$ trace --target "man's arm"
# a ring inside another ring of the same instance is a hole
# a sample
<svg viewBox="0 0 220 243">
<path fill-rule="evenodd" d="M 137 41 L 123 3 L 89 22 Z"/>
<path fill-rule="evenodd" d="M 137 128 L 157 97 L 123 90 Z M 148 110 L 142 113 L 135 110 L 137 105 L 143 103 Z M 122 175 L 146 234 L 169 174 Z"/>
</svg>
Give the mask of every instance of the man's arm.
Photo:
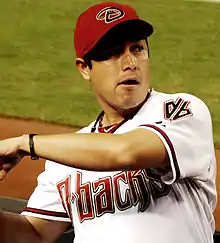
<svg viewBox="0 0 220 243">
<path fill-rule="evenodd" d="M 109 171 L 128 169 L 134 170 L 134 169 L 165 166 L 167 156 L 165 147 L 162 141 L 156 134 L 149 130 L 139 128 L 124 134 L 72 134 L 50 135 L 34 136 L 35 150 L 36 154 L 43 158 L 47 159 L 78 168 L 97 171 Z M 25 135 L 22 138 L 22 143 L 19 145 L 21 150 L 29 152 L 28 137 L 29 136 Z"/>
<path fill-rule="evenodd" d="M 132 170 L 146 168 L 163 167 L 168 164 L 168 157 L 166 149 L 160 138 L 153 132 L 149 130 L 139 128 L 123 134 L 72 134 L 46 135 L 40 135 L 34 136 L 34 144 L 35 152 L 39 157 L 58 162 L 58 163 L 82 169 L 96 171 Z M 24 156 L 30 153 L 29 146 L 29 139 L 28 135 L 22 135 L 24 136 L 7 139 L 0 142 L 0 180 L 4 179 L 6 175 L 20 160 Z"/>
<path fill-rule="evenodd" d="M 63 222 L 53 221 L 27 216 L 24 216 L 17 214 L 0 211 L 0 242 L 3 243 L 42 243 L 51 243 L 55 241 L 68 227 L 68 223 Z"/>
</svg>

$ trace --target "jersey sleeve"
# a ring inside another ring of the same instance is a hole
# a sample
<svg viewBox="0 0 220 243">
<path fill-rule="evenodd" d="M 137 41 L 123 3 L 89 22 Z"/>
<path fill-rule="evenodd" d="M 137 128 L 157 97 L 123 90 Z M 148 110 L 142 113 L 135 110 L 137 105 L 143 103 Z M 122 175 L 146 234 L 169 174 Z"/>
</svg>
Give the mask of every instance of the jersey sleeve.
<svg viewBox="0 0 220 243">
<path fill-rule="evenodd" d="M 193 177 L 202 180 L 212 177 L 214 178 L 215 174 L 215 159 L 212 130 L 212 123 L 210 113 L 206 105 L 198 98 L 189 95 L 187 98 L 188 100 L 184 108 L 186 108 L 181 110 L 176 109 L 179 113 L 172 117 L 164 115 L 164 117 L 170 119 L 164 119 L 164 121 L 159 123 L 143 124 L 140 127 L 148 129 L 157 134 L 163 142 L 168 154 L 170 163 L 169 169 L 161 176 L 162 181 L 167 184 L 172 184 L 180 178 Z"/>
<path fill-rule="evenodd" d="M 70 218 L 65 210 L 60 197 L 59 192 L 56 185 L 61 175 L 59 168 L 60 165 L 50 161 L 46 161 L 45 167 L 45 171 L 41 173 L 38 177 L 38 184 L 33 193 L 29 199 L 27 206 L 21 214 L 23 215 L 35 217 L 44 219 L 60 221 L 67 222 L 71 222 Z"/>
</svg>

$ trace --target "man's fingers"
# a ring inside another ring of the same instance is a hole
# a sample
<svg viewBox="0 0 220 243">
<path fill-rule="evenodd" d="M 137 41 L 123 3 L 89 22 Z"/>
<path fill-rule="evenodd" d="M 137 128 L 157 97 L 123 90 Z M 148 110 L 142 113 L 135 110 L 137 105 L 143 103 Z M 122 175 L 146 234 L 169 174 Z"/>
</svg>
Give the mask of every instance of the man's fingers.
<svg viewBox="0 0 220 243">
<path fill-rule="evenodd" d="M 6 177 L 7 173 L 6 171 L 2 170 L 0 172 L 0 181 L 1 181 Z"/>
<path fill-rule="evenodd" d="M 1 170 L 1 166 L 4 164 L 4 160 L 1 156 L 0 159 L 0 168 Z"/>
<path fill-rule="evenodd" d="M 13 168 L 13 165 L 11 164 L 2 164 L 4 165 L 0 165 L 0 181 L 4 179 L 9 171 Z"/>
<path fill-rule="evenodd" d="M 2 170 L 3 170 L 7 173 L 8 172 L 15 166 L 11 164 L 5 164 L 3 165 L 2 166 Z"/>
<path fill-rule="evenodd" d="M 14 167 L 15 167 L 18 162 L 23 158 L 22 155 L 19 155 L 15 156 L 0 156 L 0 181 L 4 179 L 9 171 Z"/>
</svg>

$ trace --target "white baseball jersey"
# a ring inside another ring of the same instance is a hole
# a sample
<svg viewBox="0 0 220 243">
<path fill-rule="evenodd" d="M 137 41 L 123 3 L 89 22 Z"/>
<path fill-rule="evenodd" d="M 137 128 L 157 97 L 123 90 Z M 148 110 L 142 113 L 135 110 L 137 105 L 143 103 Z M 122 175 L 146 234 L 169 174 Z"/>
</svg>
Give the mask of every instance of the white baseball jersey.
<svg viewBox="0 0 220 243">
<path fill-rule="evenodd" d="M 62 165 L 51 161 L 46 161 L 46 169 L 38 178 L 38 185 L 29 200 L 27 207 L 22 214 L 46 219 L 69 222 L 74 226 L 75 236 L 74 243 L 81 243 L 187 243 L 213 243 L 213 235 L 215 227 L 213 213 L 216 203 L 216 187 L 215 183 L 216 167 L 212 133 L 212 121 L 207 107 L 202 101 L 194 96 L 182 93 L 176 94 L 168 94 L 152 91 L 150 97 L 133 118 L 125 122 L 115 129 L 114 134 L 121 134 L 136 129 L 148 129 L 158 135 L 163 142 L 169 155 L 170 167 L 166 168 L 148 168 L 132 171 L 96 172 L 77 169 Z M 93 123 L 78 132 L 85 133 L 90 133 Z M 111 131 L 110 127 L 107 132 Z"/>
</svg>

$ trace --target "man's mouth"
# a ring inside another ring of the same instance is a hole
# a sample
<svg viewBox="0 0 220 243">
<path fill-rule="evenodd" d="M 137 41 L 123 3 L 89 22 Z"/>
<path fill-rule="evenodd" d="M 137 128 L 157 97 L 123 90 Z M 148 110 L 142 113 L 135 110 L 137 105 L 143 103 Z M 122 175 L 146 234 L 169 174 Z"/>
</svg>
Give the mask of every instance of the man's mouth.
<svg viewBox="0 0 220 243">
<path fill-rule="evenodd" d="M 119 85 L 135 85 L 139 84 L 139 81 L 135 79 L 126 79 L 128 80 L 124 80 L 119 83 Z"/>
</svg>

